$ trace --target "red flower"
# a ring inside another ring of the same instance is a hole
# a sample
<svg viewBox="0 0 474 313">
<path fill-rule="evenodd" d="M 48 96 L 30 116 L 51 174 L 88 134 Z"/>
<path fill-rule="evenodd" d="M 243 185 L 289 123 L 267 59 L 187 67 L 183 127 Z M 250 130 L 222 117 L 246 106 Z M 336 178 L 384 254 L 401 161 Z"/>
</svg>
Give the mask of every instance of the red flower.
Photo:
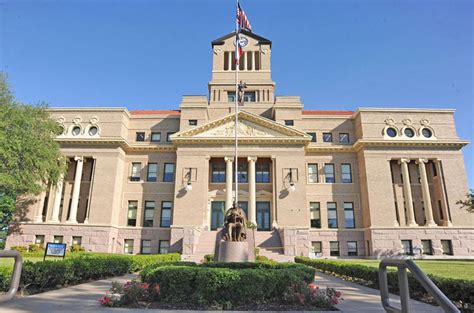
<svg viewBox="0 0 474 313">
<path fill-rule="evenodd" d="M 311 289 L 317 289 L 318 287 L 313 283 L 311 283 L 307 286 Z"/>
<path fill-rule="evenodd" d="M 341 296 L 341 292 L 340 291 L 336 291 L 335 296 L 338 298 L 342 297 Z"/>
<path fill-rule="evenodd" d="M 106 305 L 110 302 L 111 298 L 107 296 L 102 296 L 104 297 L 100 297 L 98 300 L 102 305 Z"/>
</svg>

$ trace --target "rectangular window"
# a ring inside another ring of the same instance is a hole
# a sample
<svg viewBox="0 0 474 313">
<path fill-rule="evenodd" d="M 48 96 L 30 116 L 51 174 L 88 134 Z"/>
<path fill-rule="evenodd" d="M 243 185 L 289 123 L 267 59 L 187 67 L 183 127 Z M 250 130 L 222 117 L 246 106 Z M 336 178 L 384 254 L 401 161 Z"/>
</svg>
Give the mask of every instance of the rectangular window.
<svg viewBox="0 0 474 313">
<path fill-rule="evenodd" d="M 347 133 L 339 133 L 339 143 L 344 144 L 348 144 L 350 143 L 349 134 Z"/>
<path fill-rule="evenodd" d="M 43 246 L 44 244 L 45 236 L 43 235 L 36 235 L 35 238 L 35 244 Z"/>
<path fill-rule="evenodd" d="M 317 183 L 319 182 L 318 175 L 318 164 L 314 163 L 310 163 L 312 164 L 308 164 L 308 183 Z"/>
<path fill-rule="evenodd" d="M 141 244 L 140 253 L 143 254 L 151 254 L 151 240 L 141 240 Z"/>
<path fill-rule="evenodd" d="M 337 213 L 337 206 L 336 202 L 327 202 L 327 206 L 328 222 L 328 227 L 331 228 L 338 228 Z"/>
<path fill-rule="evenodd" d="M 413 255 L 413 251 L 412 242 L 411 240 L 401 240 L 401 241 L 403 252 L 406 255 Z"/>
<path fill-rule="evenodd" d="M 244 162 L 239 162 L 238 167 L 238 173 L 237 171 L 238 181 L 240 183 L 247 183 L 248 181 L 248 164 L 247 162 L 243 163 Z M 235 183 L 235 179 L 234 177 L 234 181 Z"/>
<path fill-rule="evenodd" d="M 256 183 L 269 183 L 270 181 L 270 163 L 267 161 L 263 161 L 261 162 L 257 162 L 256 165 Z"/>
<path fill-rule="evenodd" d="M 330 256 L 339 256 L 339 242 L 337 241 L 330 241 Z"/>
<path fill-rule="evenodd" d="M 136 141 L 139 142 L 143 142 L 145 139 L 145 132 L 136 132 Z"/>
<path fill-rule="evenodd" d="M 167 135 L 166 141 L 169 142 L 171 142 L 171 135 L 172 135 L 176 132 L 168 132 Z"/>
<path fill-rule="evenodd" d="M 335 177 L 334 164 L 330 163 L 326 163 L 324 166 L 325 178 L 325 183 L 335 183 Z"/>
<path fill-rule="evenodd" d="M 323 142 L 333 142 L 333 140 L 332 133 L 323 133 Z"/>
<path fill-rule="evenodd" d="M 157 163 L 148 163 L 147 180 L 149 182 L 156 182 L 157 180 L 157 171 L 158 167 Z"/>
<path fill-rule="evenodd" d="M 294 120 L 284 120 L 285 125 L 288 126 L 294 126 Z"/>
<path fill-rule="evenodd" d="M 189 126 L 196 126 L 197 124 L 197 120 L 195 119 L 190 119 L 189 121 L 188 119 Z"/>
<path fill-rule="evenodd" d="M 441 240 L 441 244 L 443 253 L 443 255 L 453 255 L 452 244 L 451 240 Z"/>
<path fill-rule="evenodd" d="M 427 255 L 431 255 L 433 254 L 432 249 L 432 244 L 431 240 L 421 240 L 422 248 L 422 254 Z"/>
<path fill-rule="evenodd" d="M 256 92 L 254 91 L 244 92 L 244 102 L 256 102 Z M 228 96 L 228 102 L 235 102 L 235 92 L 229 91 L 227 92 Z"/>
<path fill-rule="evenodd" d="M 442 208 L 442 204 L 441 200 L 438 200 L 438 204 L 437 202 L 438 206 L 439 216 L 441 220 L 444 220 L 444 216 Z"/>
<path fill-rule="evenodd" d="M 438 176 L 437 172 L 436 163 L 432 161 L 431 164 L 432 165 L 433 177 L 434 177 Z"/>
<path fill-rule="evenodd" d="M 341 182 L 344 183 L 352 183 L 352 177 L 351 168 L 351 164 L 347 163 L 343 163 L 342 165 L 341 163 Z"/>
<path fill-rule="evenodd" d="M 312 244 L 312 253 L 316 256 L 320 256 L 322 253 L 322 242 L 320 241 L 313 241 Z"/>
<path fill-rule="evenodd" d="M 53 237 L 53 243 L 63 243 L 63 236 L 57 235 Z"/>
<path fill-rule="evenodd" d="M 138 201 L 129 201 L 128 204 L 127 224 L 127 226 L 136 226 L 137 211 L 138 205 Z"/>
<path fill-rule="evenodd" d="M 226 164 L 223 162 L 213 161 L 211 167 L 212 165 L 212 172 L 211 181 L 215 183 L 222 183 L 226 181 Z"/>
<path fill-rule="evenodd" d="M 141 163 L 139 162 L 133 162 L 132 165 L 131 172 L 130 181 L 140 181 L 141 177 Z"/>
<path fill-rule="evenodd" d="M 155 206 L 155 201 L 145 201 L 144 215 L 143 226 L 144 227 L 153 227 L 154 220 Z"/>
<path fill-rule="evenodd" d="M 132 239 L 124 239 L 124 253 L 127 254 L 133 254 L 133 250 L 134 240 Z"/>
<path fill-rule="evenodd" d="M 171 218 L 172 202 L 168 201 L 163 201 L 162 203 L 161 212 L 160 227 L 170 227 L 171 223 Z"/>
<path fill-rule="evenodd" d="M 151 135 L 151 142 L 160 142 L 161 140 L 161 133 L 159 132 L 152 132 Z"/>
<path fill-rule="evenodd" d="M 309 132 L 307 133 L 311 138 L 311 142 L 317 142 L 316 135 L 316 133 L 314 132 Z"/>
<path fill-rule="evenodd" d="M 169 253 L 170 244 L 169 240 L 160 240 L 159 243 L 159 253 L 161 254 L 165 254 Z"/>
<path fill-rule="evenodd" d="M 353 203 L 351 202 L 344 202 L 344 210 L 345 224 L 345 228 L 355 228 L 355 223 L 354 210 Z"/>
<path fill-rule="evenodd" d="M 348 241 L 347 244 L 348 256 L 356 256 L 358 255 L 357 242 L 358 241 Z"/>
<path fill-rule="evenodd" d="M 211 219 L 210 223 L 211 227 L 211 230 L 216 230 L 224 225 L 225 206 L 225 202 L 223 201 L 212 201 L 211 204 Z"/>
<path fill-rule="evenodd" d="M 311 228 L 321 228 L 320 211 L 320 202 L 310 202 L 310 216 L 311 220 L 310 225 L 311 223 Z"/>
<path fill-rule="evenodd" d="M 72 245 L 81 246 L 82 244 L 82 237 L 80 236 L 73 236 L 72 239 Z"/>
<path fill-rule="evenodd" d="M 172 163 L 165 163 L 164 166 L 163 182 L 173 182 L 174 180 L 174 164 Z"/>
</svg>

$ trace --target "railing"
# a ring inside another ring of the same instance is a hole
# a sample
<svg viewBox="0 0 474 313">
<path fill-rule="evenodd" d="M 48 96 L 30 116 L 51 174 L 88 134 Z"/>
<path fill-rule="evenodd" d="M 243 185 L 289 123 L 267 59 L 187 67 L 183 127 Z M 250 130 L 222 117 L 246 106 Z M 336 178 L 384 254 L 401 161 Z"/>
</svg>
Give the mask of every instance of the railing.
<svg viewBox="0 0 474 313">
<path fill-rule="evenodd" d="M 0 258 L 14 258 L 14 267 L 11 280 L 10 287 L 7 293 L 0 295 L 0 303 L 8 301 L 12 299 L 16 295 L 20 281 L 22 267 L 23 259 L 21 255 L 18 251 L 8 250 L 0 251 Z"/>
<path fill-rule="evenodd" d="M 410 313 L 410 298 L 407 271 L 407 268 L 417 280 L 433 298 L 436 302 L 445 312 L 454 313 L 460 312 L 458 309 L 443 293 L 426 275 L 412 260 L 396 259 L 384 259 L 380 262 L 379 269 L 379 281 L 382 304 L 386 312 L 393 313 Z M 394 307 L 390 305 L 387 274 L 387 266 L 394 266 L 398 268 L 398 281 L 401 305 L 401 309 Z"/>
</svg>

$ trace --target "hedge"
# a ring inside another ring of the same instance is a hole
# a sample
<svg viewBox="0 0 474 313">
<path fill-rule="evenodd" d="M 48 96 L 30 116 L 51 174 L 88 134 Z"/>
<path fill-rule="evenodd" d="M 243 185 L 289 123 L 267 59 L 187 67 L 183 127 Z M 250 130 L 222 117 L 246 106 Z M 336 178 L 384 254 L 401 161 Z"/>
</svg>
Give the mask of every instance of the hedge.
<svg viewBox="0 0 474 313">
<path fill-rule="evenodd" d="M 22 269 L 22 274 L 20 282 L 20 289 L 26 289 L 32 293 L 40 292 L 62 286 L 78 284 L 92 280 L 102 279 L 108 277 L 123 275 L 130 272 L 135 272 L 141 270 L 147 266 L 158 263 L 166 263 L 180 260 L 180 255 L 176 253 L 173 254 L 153 255 L 117 255 L 107 254 L 99 255 L 91 255 L 83 254 L 69 259 L 61 260 L 49 260 L 37 262 L 24 261 Z M 0 268 L 0 291 L 7 291 L 10 284 L 12 269 Z"/>
<path fill-rule="evenodd" d="M 378 268 L 369 267 L 367 266 L 327 260 L 317 260 L 306 257 L 295 257 L 295 262 L 310 266 L 324 273 L 340 275 L 345 279 L 360 281 L 373 288 L 379 288 L 379 283 Z M 460 279 L 451 279 L 428 274 L 428 276 L 444 294 L 460 308 L 468 312 L 474 312 L 474 282 Z M 408 270 L 408 278 L 411 298 L 426 301 L 428 295 L 426 291 L 413 275 Z M 389 289 L 396 292 L 398 291 L 398 277 L 396 271 L 388 271 L 387 274 Z"/>
<path fill-rule="evenodd" d="M 166 303 L 184 303 L 194 306 L 210 306 L 215 305 L 229 308 L 246 303 L 248 305 L 282 301 L 284 294 L 291 285 L 307 284 L 313 282 L 315 270 L 309 267 L 296 264 L 288 264 L 280 263 L 276 264 L 256 263 L 206 263 L 201 265 L 192 264 L 180 265 L 161 264 L 148 267 L 140 273 L 142 281 L 154 285 L 160 284 L 161 300 Z"/>
</svg>

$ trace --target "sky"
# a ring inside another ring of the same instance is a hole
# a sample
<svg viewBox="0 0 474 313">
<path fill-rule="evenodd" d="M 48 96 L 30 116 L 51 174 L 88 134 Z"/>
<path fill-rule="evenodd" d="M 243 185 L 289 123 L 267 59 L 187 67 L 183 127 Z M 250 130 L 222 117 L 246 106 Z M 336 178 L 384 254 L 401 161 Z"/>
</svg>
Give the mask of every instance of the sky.
<svg viewBox="0 0 474 313">
<path fill-rule="evenodd" d="M 355 110 L 359 107 L 422 108 L 454 108 L 458 134 L 461 139 L 473 141 L 473 63 L 474 1 L 464 0 L 445 1 L 369 0 L 365 1 L 345 0 L 307 1 L 297 0 L 242 0 L 241 5 L 246 12 L 255 33 L 272 40 L 272 77 L 276 84 L 276 95 L 300 95 L 306 109 L 330 109 Z M 177 109 L 183 95 L 207 95 L 207 84 L 211 75 L 211 41 L 234 30 L 235 24 L 235 0 L 165 1 L 123 0 L 42 1 L 0 0 L 0 70 L 8 74 L 10 85 L 19 101 L 30 103 L 46 102 L 52 107 L 126 107 L 130 109 Z M 474 148 L 470 145 L 463 149 L 470 186 L 474 188 Z"/>
</svg>

